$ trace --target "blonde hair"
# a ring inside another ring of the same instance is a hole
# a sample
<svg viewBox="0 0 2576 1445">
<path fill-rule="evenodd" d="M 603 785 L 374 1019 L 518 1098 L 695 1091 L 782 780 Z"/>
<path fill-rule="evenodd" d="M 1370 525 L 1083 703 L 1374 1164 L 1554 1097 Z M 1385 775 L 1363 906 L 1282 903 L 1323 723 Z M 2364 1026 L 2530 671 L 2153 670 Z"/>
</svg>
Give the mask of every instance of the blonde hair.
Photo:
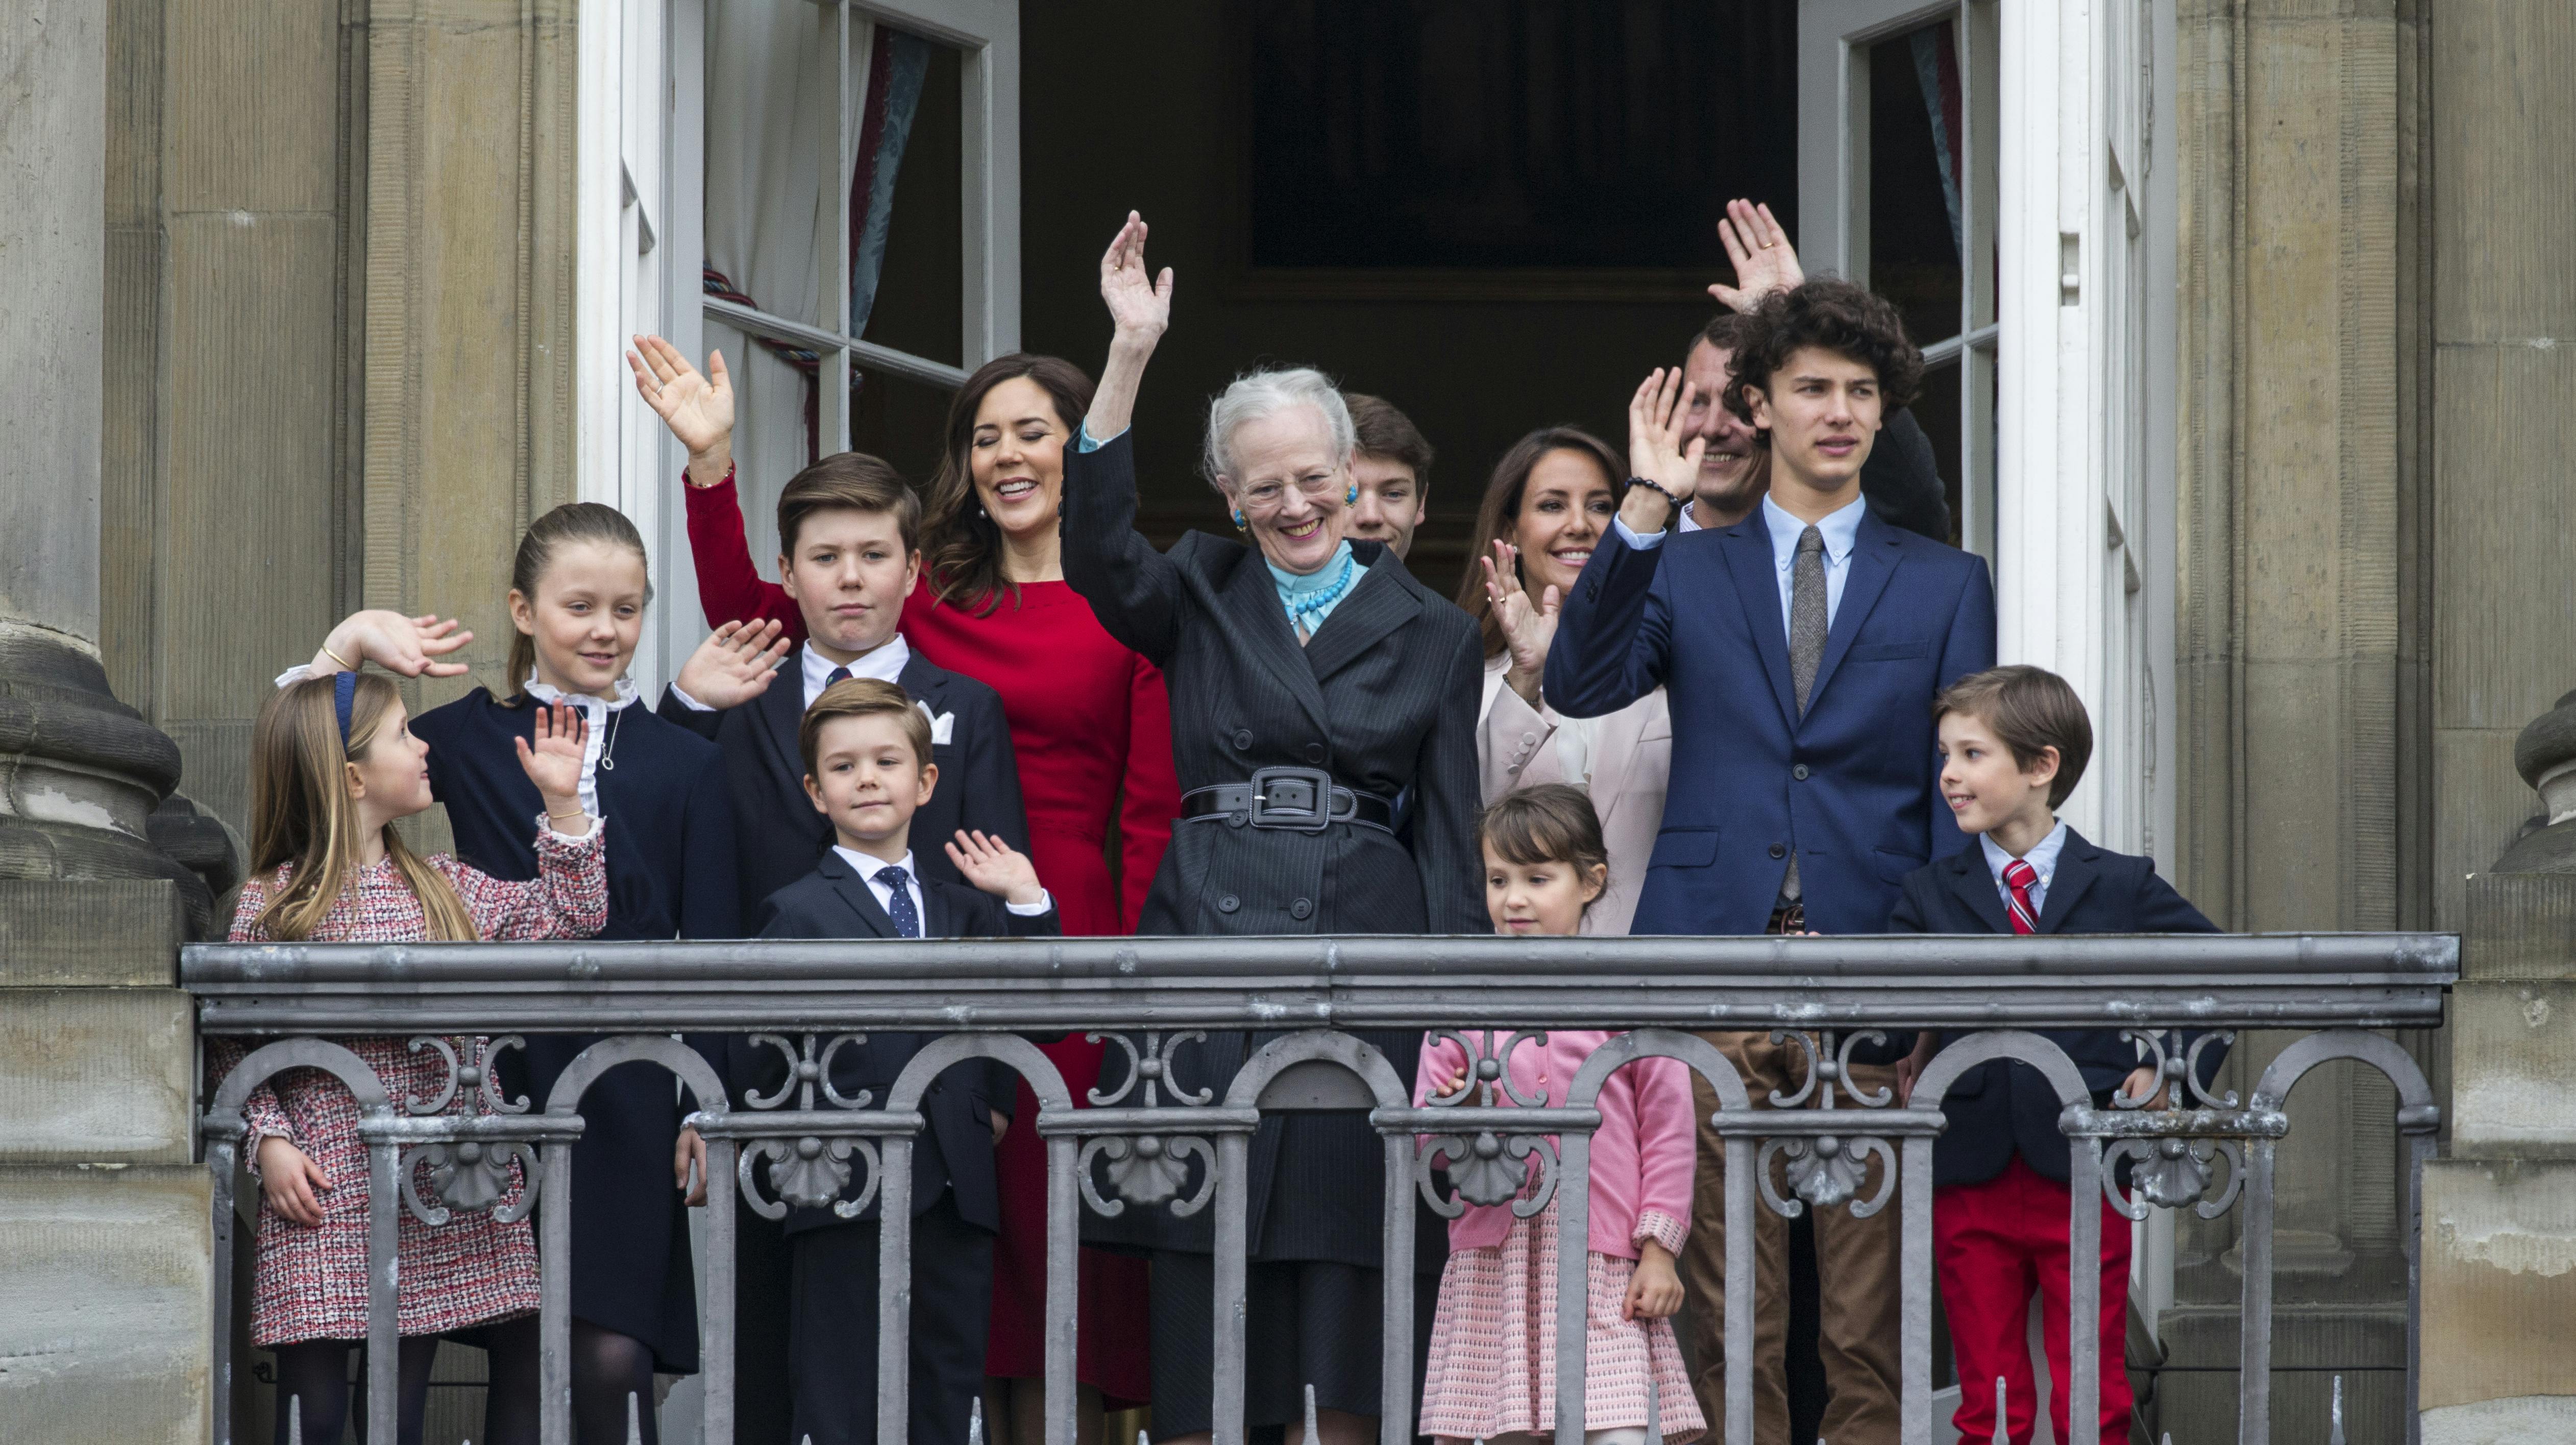
<svg viewBox="0 0 2576 1445">
<path fill-rule="evenodd" d="M 252 737 L 252 874 L 275 884 L 283 869 L 293 869 L 284 886 L 273 891 L 255 921 L 268 936 L 285 942 L 309 939 L 360 865 L 362 845 L 347 781 L 347 764 L 364 757 L 399 695 L 390 679 L 362 673 L 355 680 L 347 744 L 343 746 L 337 717 L 335 677 L 310 678 L 276 691 L 259 712 Z M 480 934 L 450 881 L 409 849 L 389 825 L 381 836 L 386 853 L 421 905 L 428 940 L 477 941 Z"/>
</svg>

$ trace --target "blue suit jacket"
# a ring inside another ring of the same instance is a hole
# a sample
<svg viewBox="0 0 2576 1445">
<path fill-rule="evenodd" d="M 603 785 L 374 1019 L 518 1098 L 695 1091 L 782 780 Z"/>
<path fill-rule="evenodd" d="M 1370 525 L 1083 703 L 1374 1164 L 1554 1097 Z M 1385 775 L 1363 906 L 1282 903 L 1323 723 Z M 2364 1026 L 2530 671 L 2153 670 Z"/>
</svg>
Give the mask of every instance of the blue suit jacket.
<svg viewBox="0 0 2576 1445">
<path fill-rule="evenodd" d="M 1675 744 L 1665 808 L 1631 933 L 1675 935 L 1762 932 L 1796 847 L 1809 927 L 1831 934 L 1882 932 L 1906 875 L 1966 844 L 1947 808 L 1937 804 L 1933 697 L 1944 685 L 1994 664 L 1994 599 L 1983 560 L 1864 515 L 1805 716 L 1798 715 L 1771 543 L 1759 512 L 1735 526 L 1679 535 L 1639 552 L 1612 530 L 1598 545 L 1563 608 L 1543 679 L 1547 701 L 1567 717 L 1605 716 L 1660 686 L 1667 688 Z"/>
<path fill-rule="evenodd" d="M 1948 1125 L 1934 1148 L 1935 1186 L 1983 1182 L 2002 1172 L 2017 1151 L 2044 1177 L 2063 1181 L 2069 1176 L 2067 1144 L 2057 1125 L 2061 1104 L 2046 1078 L 2026 1065 L 1997 1059 L 1971 1070 L 1955 1083 L 1942 1101 Z M 2217 933 L 2217 927 L 2156 873 L 2152 859 L 2101 848 L 2070 828 L 2037 919 L 2040 934 Z M 2009 918 L 1981 850 L 1971 849 L 1928 866 L 1908 878 L 1888 931 L 1939 934 L 2012 934 Z M 2081 1072 L 2098 1108 L 2107 1108 L 2110 1094 L 2144 1061 L 2118 1029 L 2037 1031 L 2061 1046 Z M 1882 1050 L 1855 1049 L 1855 1057 L 1890 1061 L 1912 1049 L 1913 1034 L 1892 1037 Z M 2202 1054 L 2201 1082 L 2209 1083 L 2227 1050 L 2215 1044 Z M 2194 1036 L 2167 1035 L 2167 1048 L 2187 1051 Z"/>
</svg>

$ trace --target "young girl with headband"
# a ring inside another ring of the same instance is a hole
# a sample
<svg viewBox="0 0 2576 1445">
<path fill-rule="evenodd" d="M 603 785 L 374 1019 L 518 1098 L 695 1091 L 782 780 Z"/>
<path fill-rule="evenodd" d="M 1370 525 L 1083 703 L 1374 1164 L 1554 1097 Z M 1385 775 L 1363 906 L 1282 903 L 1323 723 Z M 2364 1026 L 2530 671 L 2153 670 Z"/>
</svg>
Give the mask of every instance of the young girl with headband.
<svg viewBox="0 0 2576 1445">
<path fill-rule="evenodd" d="M 583 727 L 567 707 L 537 709 L 514 758 L 536 803 L 519 824 L 540 865 L 531 881 L 502 881 L 443 854 L 424 859 L 407 848 L 390 824 L 431 806 L 429 746 L 416 735 L 394 684 L 382 677 L 343 672 L 279 689 L 257 718 L 252 741 L 252 873 L 241 889 L 229 935 L 232 942 L 417 942 L 590 937 L 608 915 L 603 830 L 578 796 Z M 348 1407 L 349 1354 L 367 1335 L 369 1165 L 352 1094 L 326 1074 L 297 1068 L 271 1078 L 247 1098 L 247 1153 L 260 1184 L 251 1342 L 276 1353 L 278 1442 L 299 1417 L 304 1440 L 341 1440 Z M 538 1439 L 536 1357 L 537 1261 L 529 1223 L 462 1211 L 435 1227 L 386 1200 L 398 1212 L 401 1445 L 419 1445 L 430 1363 L 440 1334 L 483 1325 L 501 1356 L 528 1361 L 526 1370 L 496 1370 L 485 1438 L 497 1445 L 531 1445 Z M 374 1070 L 391 1097 L 436 1097 L 445 1086 L 446 1062 L 401 1037 L 337 1039 Z M 209 1040 L 210 1089 L 247 1054 L 242 1039 Z M 491 1113 L 481 1089 L 457 1089 L 449 1113 Z M 460 1061 L 479 1057 L 481 1039 L 448 1039 Z M 522 1180 L 498 1204 L 515 1203 Z"/>
</svg>

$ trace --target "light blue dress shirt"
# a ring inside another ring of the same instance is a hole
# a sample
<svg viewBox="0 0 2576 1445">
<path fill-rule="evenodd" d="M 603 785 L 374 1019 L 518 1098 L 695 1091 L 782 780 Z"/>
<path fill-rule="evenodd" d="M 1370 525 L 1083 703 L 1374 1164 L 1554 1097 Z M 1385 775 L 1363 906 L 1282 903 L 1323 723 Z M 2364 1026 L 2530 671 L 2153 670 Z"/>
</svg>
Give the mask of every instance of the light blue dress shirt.
<svg viewBox="0 0 2576 1445">
<path fill-rule="evenodd" d="M 1836 616 L 1849 572 L 1849 563 L 1866 506 L 1865 500 L 1859 497 L 1816 523 L 1823 539 L 1828 627 Z M 1773 551 L 1784 631 L 1789 627 L 1793 590 L 1793 567 L 1798 541 L 1807 525 L 1765 496 L 1761 504 L 1761 517 L 1769 536 Z M 1661 545 L 1672 532 L 1668 530 L 1641 537 L 1614 515 L 1613 526 L 1624 542 L 1634 550 L 1650 550 Z"/>
<path fill-rule="evenodd" d="M 2038 877 L 2028 891 L 2033 919 L 2044 915 L 2046 895 L 2069 831 L 2062 820 L 2020 860 L 2030 864 Z M 2014 859 L 1988 834 L 1978 838 L 1991 875 L 2008 911 L 2011 905 L 2011 891 L 2003 879 L 2004 871 Z"/>
<path fill-rule="evenodd" d="M 1098 450 L 1110 440 L 1115 440 L 1117 436 L 1124 435 L 1124 429 L 1106 440 L 1094 439 L 1088 431 L 1086 421 L 1077 427 L 1077 452 L 1082 453 L 1090 453 Z"/>
</svg>

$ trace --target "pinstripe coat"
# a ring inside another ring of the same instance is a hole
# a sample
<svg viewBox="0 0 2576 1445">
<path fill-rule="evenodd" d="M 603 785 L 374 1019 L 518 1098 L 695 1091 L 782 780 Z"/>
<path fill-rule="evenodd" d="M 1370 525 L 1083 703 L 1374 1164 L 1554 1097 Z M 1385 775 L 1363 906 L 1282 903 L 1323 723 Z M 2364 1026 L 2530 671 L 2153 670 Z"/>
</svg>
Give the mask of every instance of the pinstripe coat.
<svg viewBox="0 0 2576 1445">
<path fill-rule="evenodd" d="M 1123 434 L 1092 453 L 1067 453 L 1062 532 L 1064 574 L 1111 635 L 1164 670 L 1172 699 L 1174 761 L 1182 790 L 1247 780 L 1263 766 L 1321 766 L 1344 786 L 1407 801 L 1404 837 L 1349 823 L 1318 833 L 1253 828 L 1222 819 L 1176 825 L 1145 906 L 1139 933 L 1205 936 L 1321 933 L 1478 934 L 1488 932 L 1472 825 L 1479 798 L 1476 733 L 1484 663 L 1478 630 L 1464 613 L 1414 580 L 1393 555 L 1374 542 L 1352 544 L 1367 572 L 1301 649 L 1257 548 L 1195 531 L 1161 554 L 1134 530 L 1136 499 L 1131 438 Z M 1254 1137 L 1249 1236 L 1256 1260 L 1326 1260 L 1375 1268 L 1380 1256 L 1382 1158 L 1377 1138 L 1357 1115 L 1304 1113 L 1266 1121 Z M 1180 1220 L 1162 1208 L 1129 1210 L 1094 1237 L 1199 1253 L 1212 1248 L 1213 1208 Z M 1265 1035 L 1231 1034 L 1180 1047 L 1173 1060 L 1177 1085 L 1223 1090 Z M 1419 1032 L 1364 1033 L 1411 1084 Z"/>
</svg>

